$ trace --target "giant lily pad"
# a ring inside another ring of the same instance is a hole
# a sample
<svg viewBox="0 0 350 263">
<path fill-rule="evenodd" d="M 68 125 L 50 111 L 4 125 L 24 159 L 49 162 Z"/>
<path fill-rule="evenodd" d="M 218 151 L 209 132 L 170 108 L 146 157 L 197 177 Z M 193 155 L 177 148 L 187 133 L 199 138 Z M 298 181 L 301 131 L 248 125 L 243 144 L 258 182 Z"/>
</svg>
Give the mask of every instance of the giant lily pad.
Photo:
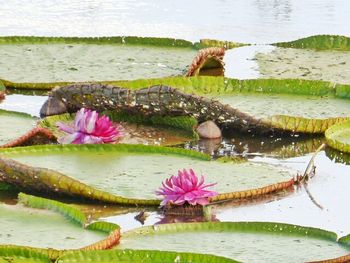
<svg viewBox="0 0 350 263">
<path fill-rule="evenodd" d="M 350 121 L 346 121 L 332 126 L 328 129 L 327 129 L 325 133 L 327 144 L 332 147 L 338 150 L 343 152 L 350 153 Z"/>
<path fill-rule="evenodd" d="M 27 114 L 0 110 L 0 145 L 3 145 L 8 143 L 19 137 L 28 131 L 29 131 L 35 127 L 36 119 Z"/>
<path fill-rule="evenodd" d="M 83 229 L 79 224 L 69 223 L 63 216 L 49 211 L 27 208 L 26 208 L 21 205 L 9 206 L 11 205 L 0 204 L 0 223 L 2 227 L 1 234 L 1 245 L 8 244 L 45 248 L 68 249 L 78 248 L 92 244 L 105 238 L 106 234 Z"/>
<path fill-rule="evenodd" d="M 8 206 L 0 203 L 0 209 L 4 215 L 0 221 L 7 229 L 1 233 L 6 237 L 1 241 L 0 248 L 0 262 L 4 261 L 19 262 L 47 262 L 47 258 L 54 262 L 60 255 L 74 251 L 102 250 L 111 248 L 119 243 L 120 235 L 120 229 L 118 225 L 106 222 L 96 222 L 90 223 L 84 213 L 75 207 L 70 205 L 53 200 L 28 195 L 20 193 L 18 197 L 19 203 L 15 206 Z M 60 213 L 69 219 L 76 226 L 84 227 L 85 229 L 103 232 L 110 233 L 108 237 L 97 242 L 85 244 L 98 236 L 93 236 L 94 232 L 85 230 L 81 233 L 72 228 L 63 227 L 56 223 L 60 222 L 57 218 L 52 216 L 47 210 L 52 210 Z M 70 235 L 62 241 L 56 240 L 65 235 Z M 45 247 L 45 242 L 51 245 L 49 248 Z M 40 248 L 31 246 L 39 243 Z M 54 249 L 57 247 L 66 249 L 62 250 Z M 8 220 L 7 217 L 12 218 L 13 216 L 14 220 Z M 51 248 L 53 243 L 55 248 Z M 81 247 L 76 248 L 77 244 Z M 79 244 L 78 241 L 77 234 L 79 237 Z M 27 207 L 26 209 L 22 205 Z"/>
<path fill-rule="evenodd" d="M 259 71 L 262 77 L 267 78 L 289 79 L 290 78 L 322 80 L 345 84 L 350 82 L 349 73 L 350 55 L 350 51 L 335 51 L 331 50 L 321 51 L 317 51 L 301 49 L 285 48 L 274 48 L 272 51 L 268 52 L 257 53 L 255 58 L 259 66 Z"/>
<path fill-rule="evenodd" d="M 273 128 L 295 132 L 316 133 L 322 133 L 333 124 L 350 118 L 349 105 L 349 101 L 344 98 L 349 98 L 350 90 L 350 85 L 345 85 L 333 84 L 329 82 L 291 79 L 282 80 L 272 79 L 246 80 L 239 80 L 226 78 L 198 77 L 197 78 L 185 79 L 176 78 L 160 79 L 145 81 L 141 80 L 128 82 L 120 82 L 115 84 L 125 87 L 136 89 L 149 85 L 160 84 L 173 86 L 188 93 L 194 93 L 215 99 L 224 104 L 228 104 L 233 108 L 261 120 L 260 122 Z M 242 117 L 238 112 L 237 117 Z"/>
<path fill-rule="evenodd" d="M 258 118 L 268 118 L 274 115 L 284 115 L 314 119 L 323 119 L 341 117 L 350 117 L 350 100 L 329 97 L 297 95 L 277 94 L 246 94 L 240 94 L 217 96 L 216 98 L 225 104 L 228 104 L 242 111 Z"/>
<path fill-rule="evenodd" d="M 61 81 L 66 82 L 99 80 L 132 79 L 147 77 L 161 77 L 173 75 L 182 75 L 197 52 L 192 43 L 187 41 L 170 39 L 119 37 L 105 38 L 48 38 L 26 37 L 1 37 L 0 42 L 0 76 L 9 80 L 19 82 L 48 82 Z"/>
<path fill-rule="evenodd" d="M 117 248 L 122 249 L 128 248 L 133 249 L 150 249 L 155 248 L 168 251 L 192 252 L 199 253 L 206 253 L 223 256 L 245 262 L 301 262 L 341 256 L 349 253 L 350 247 L 339 245 L 336 241 L 337 238 L 335 233 L 313 228 L 277 223 L 250 222 L 222 223 L 214 222 L 216 223 L 195 223 L 158 225 L 150 227 L 145 227 L 124 233 L 123 238 L 120 244 Z"/>
<path fill-rule="evenodd" d="M 234 79 L 207 77 L 198 78 L 171 78 L 125 82 L 115 82 L 119 87 L 97 84 L 76 84 L 63 87 L 54 90 L 41 109 L 41 115 L 59 114 L 68 111 L 73 111 L 77 108 L 86 107 L 97 109 L 105 108 L 116 111 L 127 110 L 134 112 L 142 112 L 146 115 L 157 115 L 161 114 L 174 115 L 187 115 L 197 118 L 199 122 L 206 120 L 214 120 L 220 125 L 247 131 L 255 130 L 266 131 L 276 130 L 292 132 L 309 133 L 322 133 L 332 125 L 350 118 L 348 110 L 348 100 L 339 98 L 337 87 L 341 88 L 341 97 L 347 97 L 350 85 L 335 85 L 329 82 L 300 80 L 249 80 L 243 81 Z M 192 92 L 205 97 L 200 97 L 188 94 Z M 119 88 L 120 86 L 130 88 L 130 90 Z"/>
<path fill-rule="evenodd" d="M 160 200 L 156 200 L 155 192 L 160 186 L 162 181 L 183 168 L 192 168 L 199 173 L 205 174 L 207 182 L 219 182 L 215 187 L 222 195 L 212 198 L 213 201 L 255 196 L 293 186 L 293 173 L 283 168 L 261 163 L 243 163 L 237 164 L 209 161 L 209 156 L 197 152 L 181 149 L 139 145 L 119 145 L 77 145 L 57 146 L 51 145 L 43 146 L 20 147 L 1 150 L 1 155 L 8 158 L 1 159 L 2 180 L 17 185 L 22 188 L 32 190 L 48 191 L 83 196 L 87 198 L 119 203 L 158 205 Z M 35 168 L 33 167 L 48 168 L 53 170 Z"/>
</svg>

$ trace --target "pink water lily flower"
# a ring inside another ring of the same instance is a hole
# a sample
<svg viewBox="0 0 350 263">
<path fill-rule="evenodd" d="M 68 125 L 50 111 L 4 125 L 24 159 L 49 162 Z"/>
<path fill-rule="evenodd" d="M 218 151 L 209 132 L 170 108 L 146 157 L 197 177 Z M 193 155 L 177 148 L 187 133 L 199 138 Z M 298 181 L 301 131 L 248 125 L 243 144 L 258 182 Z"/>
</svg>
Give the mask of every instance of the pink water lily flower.
<svg viewBox="0 0 350 263">
<path fill-rule="evenodd" d="M 58 142 L 62 144 L 94 144 L 111 143 L 115 142 L 118 138 L 122 136 L 121 127 L 120 125 L 113 125 L 113 122 L 109 120 L 108 116 L 102 115 L 100 118 L 99 115 L 96 111 L 92 111 L 88 109 L 82 108 L 77 113 L 75 118 L 73 127 L 61 122 L 57 122 L 56 124 L 61 131 L 62 131 L 68 134 L 58 139 Z"/>
<path fill-rule="evenodd" d="M 219 193 L 206 189 L 216 184 L 204 184 L 204 176 L 202 175 L 200 181 L 192 169 L 187 170 L 183 168 L 183 171 L 179 170 L 177 176 L 172 176 L 168 179 L 167 179 L 162 183 L 162 187 L 160 187 L 156 194 L 165 197 L 161 203 L 162 207 L 168 204 L 182 205 L 187 202 L 191 205 L 205 205 L 209 203 L 208 198 L 218 195 Z"/>
</svg>

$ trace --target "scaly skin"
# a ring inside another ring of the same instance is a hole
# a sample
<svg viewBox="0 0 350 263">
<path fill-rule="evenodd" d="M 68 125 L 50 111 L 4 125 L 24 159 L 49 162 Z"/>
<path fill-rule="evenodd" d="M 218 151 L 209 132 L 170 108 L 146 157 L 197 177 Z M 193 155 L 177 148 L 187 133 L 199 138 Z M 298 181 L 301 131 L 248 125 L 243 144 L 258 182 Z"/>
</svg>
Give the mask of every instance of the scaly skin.
<svg viewBox="0 0 350 263">
<path fill-rule="evenodd" d="M 242 131 L 247 131 L 256 130 L 260 132 L 271 132 L 271 126 L 264 122 L 229 106 L 230 105 L 224 105 L 218 101 L 195 95 L 186 94 L 174 88 L 161 85 L 157 85 L 147 88 L 134 90 L 101 84 L 81 83 L 55 88 L 50 95 L 48 100 L 44 104 L 40 112 L 41 116 L 47 116 L 71 112 L 75 112 L 83 107 L 99 111 L 109 110 L 116 111 L 125 111 L 131 113 L 141 113 L 147 116 L 155 115 L 168 116 L 176 116 L 187 115 L 195 118 L 200 122 L 211 120 L 215 121 L 219 126 Z"/>
</svg>

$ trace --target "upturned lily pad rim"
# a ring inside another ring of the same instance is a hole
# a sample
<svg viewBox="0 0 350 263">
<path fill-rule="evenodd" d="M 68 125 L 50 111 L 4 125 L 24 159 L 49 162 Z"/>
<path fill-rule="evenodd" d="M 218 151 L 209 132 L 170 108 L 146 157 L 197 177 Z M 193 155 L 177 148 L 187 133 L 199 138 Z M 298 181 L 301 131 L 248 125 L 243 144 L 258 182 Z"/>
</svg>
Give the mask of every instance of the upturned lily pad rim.
<svg viewBox="0 0 350 263">
<path fill-rule="evenodd" d="M 211 160 L 211 157 L 209 155 L 195 151 L 179 148 L 159 146 L 142 145 L 132 144 L 82 144 L 78 145 L 72 144 L 66 145 L 39 145 L 23 147 L 5 148 L 0 148 L 0 154 L 18 154 L 28 152 L 64 152 L 85 151 L 90 152 L 88 151 L 94 150 L 108 152 L 117 152 L 128 153 L 167 154 L 171 154 L 190 157 L 199 159 L 204 160 Z"/>
<path fill-rule="evenodd" d="M 338 242 L 346 245 L 350 246 L 350 234 L 345 236 L 344 236 L 339 239 Z"/>
<path fill-rule="evenodd" d="M 179 262 L 191 262 L 214 263 L 220 263 L 239 262 L 232 259 L 224 258 L 224 257 L 207 254 L 203 254 L 180 252 L 176 252 L 156 250 L 139 250 L 125 249 L 123 250 L 92 251 L 78 251 L 74 252 L 66 253 L 57 259 L 56 263 L 64 263 L 66 262 L 71 263 L 79 261 L 82 262 L 85 260 L 88 260 L 92 262 L 105 262 L 115 260 L 115 262 L 119 262 L 119 260 L 123 262 L 138 262 L 161 263 L 169 263 L 178 262 L 177 260 L 181 260 Z M 126 261 L 129 259 L 131 261 Z"/>
<path fill-rule="evenodd" d="M 241 221 L 243 222 L 219 222 L 185 223 L 162 224 L 158 225 L 142 227 L 132 230 L 123 233 L 124 238 L 132 237 L 136 237 L 140 235 L 149 235 L 164 234 L 186 232 L 199 232 L 203 231 L 216 232 L 224 231 L 229 232 L 261 233 L 276 234 L 283 234 L 299 236 L 305 236 L 337 242 L 337 234 L 333 232 L 317 228 L 274 222 L 256 222 L 252 221 L 247 222 Z"/>
<path fill-rule="evenodd" d="M 135 262 L 138 258 L 139 262 L 148 262 L 152 263 L 155 262 L 160 263 L 167 262 L 171 263 L 178 258 L 185 259 L 185 262 L 221 263 L 238 262 L 234 260 L 214 255 L 180 252 L 172 252 L 156 250 L 133 250 L 129 249 L 121 250 L 106 250 L 84 251 L 80 250 L 74 251 L 61 251 L 57 253 L 51 253 L 54 251 L 41 251 L 26 247 L 14 246 L 8 245 L 10 246 L 0 246 L 0 257 L 19 257 L 23 259 L 34 260 L 38 262 L 51 263 L 54 259 L 56 263 L 73 262 L 85 262 L 87 261 L 99 263 L 101 259 L 103 262 L 119 260 L 130 260 L 122 262 Z"/>
<path fill-rule="evenodd" d="M 344 131 L 349 131 L 350 134 L 350 120 L 346 120 L 348 121 L 341 122 L 332 126 L 326 130 L 325 134 L 326 140 L 327 145 L 339 151 L 347 153 L 350 153 L 350 144 L 343 142 L 341 138 L 338 138 L 338 133 Z"/>
<path fill-rule="evenodd" d="M 197 49 L 199 47 L 196 44 L 190 41 L 182 39 L 171 38 L 157 37 L 148 37 L 126 36 L 120 36 L 98 37 L 57 37 L 35 36 L 2 36 L 0 39 L 0 46 L 3 44 L 109 44 L 118 45 L 116 44 L 125 45 L 142 45 L 157 46 L 174 47 L 193 48 Z"/>
<path fill-rule="evenodd" d="M 18 195 L 18 203 L 28 207 L 37 209 L 50 210 L 60 214 L 65 217 L 69 220 L 80 225 L 81 226 L 86 229 L 104 232 L 109 233 L 116 230 L 120 230 L 120 226 L 114 223 L 107 222 L 103 221 L 89 222 L 87 217 L 80 209 L 75 206 L 64 203 L 59 201 L 27 194 L 20 192 Z"/>
<path fill-rule="evenodd" d="M 17 246 L 9 245 L 0 245 L 0 260 L 2 257 L 9 258 L 18 258 L 32 260 L 35 262 L 52 263 L 52 262 L 49 256 L 45 253 L 43 251 L 32 249 L 28 247 Z M 8 261 L 11 262 L 13 261 Z"/>
<path fill-rule="evenodd" d="M 19 112 L 15 111 L 11 111 L 2 109 L 0 109 L 0 116 L 3 115 L 11 116 L 15 116 L 31 119 L 36 120 L 37 118 L 27 113 Z"/>
<path fill-rule="evenodd" d="M 350 98 L 350 85 L 345 84 L 341 84 L 318 80 L 286 79 L 248 79 L 244 80 L 224 77 L 202 76 L 190 77 L 176 76 L 178 77 L 168 77 L 148 79 L 126 80 L 104 81 L 99 81 L 95 83 L 108 84 L 135 90 L 161 84 L 170 86 L 181 90 L 187 93 L 193 93 L 199 95 L 227 95 L 239 93 L 254 93 L 306 95 L 315 96 L 330 96 L 342 98 Z M 64 86 L 75 83 L 73 82 L 21 83 L 17 83 L 2 79 L 6 88 L 51 90 L 53 88 L 59 86 Z"/>
<path fill-rule="evenodd" d="M 291 41 L 285 42 L 279 42 L 271 44 L 272 45 L 280 47 L 291 48 L 313 49 L 318 50 L 327 50 L 346 51 L 350 51 L 350 37 L 341 35 L 334 35 L 325 34 L 321 35 L 315 35 L 306 37 Z"/>
</svg>

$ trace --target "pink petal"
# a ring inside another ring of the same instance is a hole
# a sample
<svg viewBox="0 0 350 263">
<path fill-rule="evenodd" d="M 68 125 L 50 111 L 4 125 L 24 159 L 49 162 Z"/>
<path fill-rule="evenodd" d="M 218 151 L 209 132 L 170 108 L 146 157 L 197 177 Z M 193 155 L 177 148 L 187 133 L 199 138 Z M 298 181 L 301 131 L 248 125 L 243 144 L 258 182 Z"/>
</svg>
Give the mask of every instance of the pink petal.
<svg viewBox="0 0 350 263">
<path fill-rule="evenodd" d="M 70 144 L 74 142 L 77 138 L 79 135 L 79 133 L 72 133 L 74 134 L 69 134 L 60 138 L 58 138 L 58 142 L 61 144 Z"/>
<path fill-rule="evenodd" d="M 73 133 L 75 132 L 74 128 L 70 126 L 65 124 L 66 123 L 60 122 L 56 122 L 56 125 L 60 131 L 61 131 L 72 134 Z"/>
<path fill-rule="evenodd" d="M 85 128 L 86 133 L 90 134 L 94 132 L 97 119 L 98 119 L 98 113 L 95 111 L 90 111 L 87 118 L 86 117 Z"/>
<path fill-rule="evenodd" d="M 208 197 L 209 198 L 217 195 L 218 193 L 214 191 L 209 190 L 205 189 L 211 187 L 216 183 L 204 185 L 204 176 L 202 176 L 199 182 L 195 172 L 191 169 L 188 170 L 184 169 L 183 170 L 179 170 L 177 175 L 175 177 L 174 175 L 167 179 L 162 183 L 162 187 L 156 191 L 156 194 L 162 196 L 164 198 L 161 204 L 164 205 L 170 203 L 177 205 L 182 205 L 187 202 L 191 205 L 205 205 L 209 203 Z"/>
</svg>

